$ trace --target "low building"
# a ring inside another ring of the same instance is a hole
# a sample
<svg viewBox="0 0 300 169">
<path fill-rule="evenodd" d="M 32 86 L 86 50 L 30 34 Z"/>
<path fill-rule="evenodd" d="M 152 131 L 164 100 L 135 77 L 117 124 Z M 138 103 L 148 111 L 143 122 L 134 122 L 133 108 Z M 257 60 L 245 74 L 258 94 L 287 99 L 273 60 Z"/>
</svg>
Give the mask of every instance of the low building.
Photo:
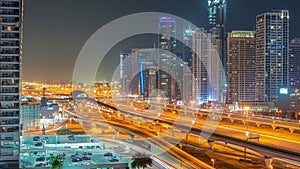
<svg viewBox="0 0 300 169">
<path fill-rule="evenodd" d="M 22 96 L 21 109 L 21 122 L 23 129 L 23 131 L 32 130 L 38 129 L 39 125 L 39 121 L 40 117 L 39 116 L 41 109 L 40 103 L 36 100 L 33 98 L 29 96 L 24 96 L 23 98 Z"/>
<path fill-rule="evenodd" d="M 288 88 L 284 88 L 280 89 L 280 92 L 278 100 L 278 108 L 281 113 L 282 113 L 283 117 L 292 118 L 296 118 L 298 121 L 300 118 L 300 86 L 291 86 Z"/>
</svg>

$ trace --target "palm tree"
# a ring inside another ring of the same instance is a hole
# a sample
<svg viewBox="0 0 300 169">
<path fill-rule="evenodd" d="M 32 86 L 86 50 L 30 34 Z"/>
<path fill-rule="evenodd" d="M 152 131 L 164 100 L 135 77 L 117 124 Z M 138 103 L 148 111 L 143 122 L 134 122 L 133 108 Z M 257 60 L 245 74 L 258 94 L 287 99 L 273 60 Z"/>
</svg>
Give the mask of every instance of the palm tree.
<svg viewBox="0 0 300 169">
<path fill-rule="evenodd" d="M 135 154 L 133 158 L 132 157 L 131 167 L 134 168 L 140 168 L 142 167 L 144 169 L 146 167 L 148 166 L 146 165 L 152 166 L 152 160 L 148 154 L 144 153 L 137 152 L 139 153 Z"/>
<path fill-rule="evenodd" d="M 60 155 L 61 154 L 54 156 L 56 155 L 51 154 L 50 157 L 50 161 L 51 169 L 62 169 L 64 162 L 64 156 Z"/>
</svg>

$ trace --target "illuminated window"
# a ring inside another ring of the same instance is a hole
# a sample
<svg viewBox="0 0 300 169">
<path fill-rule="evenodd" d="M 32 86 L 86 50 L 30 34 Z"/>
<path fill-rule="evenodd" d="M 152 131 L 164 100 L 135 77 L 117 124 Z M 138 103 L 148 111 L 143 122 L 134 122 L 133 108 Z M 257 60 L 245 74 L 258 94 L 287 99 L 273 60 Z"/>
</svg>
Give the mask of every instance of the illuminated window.
<svg viewBox="0 0 300 169">
<path fill-rule="evenodd" d="M 7 26 L 7 29 L 8 31 L 12 31 L 12 27 L 11 26 Z"/>
</svg>

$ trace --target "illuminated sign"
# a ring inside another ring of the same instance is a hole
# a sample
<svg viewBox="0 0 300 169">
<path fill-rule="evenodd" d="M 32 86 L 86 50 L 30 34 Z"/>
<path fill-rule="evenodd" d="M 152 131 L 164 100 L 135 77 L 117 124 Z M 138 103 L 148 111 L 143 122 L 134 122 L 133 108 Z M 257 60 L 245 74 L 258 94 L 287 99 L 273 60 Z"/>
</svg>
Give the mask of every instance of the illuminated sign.
<svg viewBox="0 0 300 169">
<path fill-rule="evenodd" d="M 288 93 L 288 89 L 286 88 L 280 88 L 280 94 L 284 94 L 287 95 Z"/>
</svg>

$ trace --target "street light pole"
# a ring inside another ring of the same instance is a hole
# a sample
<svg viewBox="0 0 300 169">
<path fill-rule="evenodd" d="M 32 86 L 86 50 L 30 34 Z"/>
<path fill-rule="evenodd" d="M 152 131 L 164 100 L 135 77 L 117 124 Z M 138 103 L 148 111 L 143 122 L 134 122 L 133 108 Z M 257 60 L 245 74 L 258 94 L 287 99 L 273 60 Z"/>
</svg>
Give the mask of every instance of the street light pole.
<svg viewBox="0 0 300 169">
<path fill-rule="evenodd" d="M 212 158 L 211 160 L 212 164 L 212 167 L 215 168 L 215 159 Z"/>
</svg>

